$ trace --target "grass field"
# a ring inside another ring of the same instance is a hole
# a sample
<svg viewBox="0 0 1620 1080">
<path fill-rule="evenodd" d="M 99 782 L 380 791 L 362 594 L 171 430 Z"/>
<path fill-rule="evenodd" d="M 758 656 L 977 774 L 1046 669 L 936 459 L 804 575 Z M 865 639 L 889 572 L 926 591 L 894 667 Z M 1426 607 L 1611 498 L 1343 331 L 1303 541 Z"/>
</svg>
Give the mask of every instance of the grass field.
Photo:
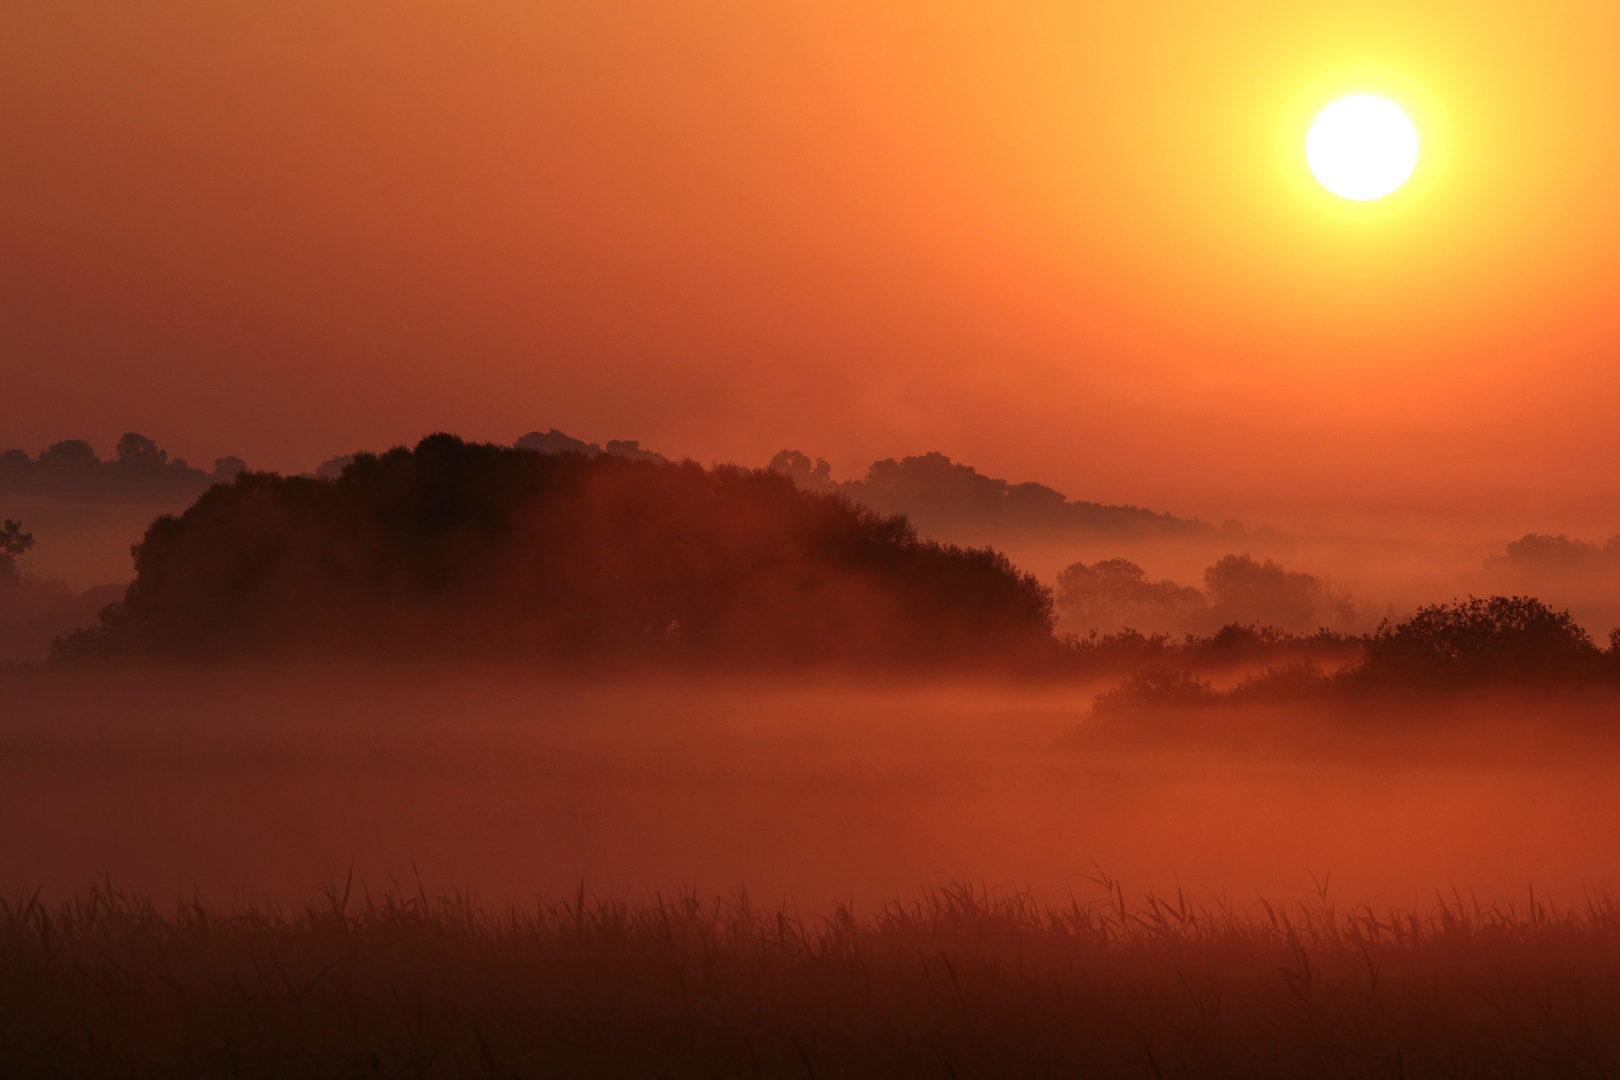
<svg viewBox="0 0 1620 1080">
<path fill-rule="evenodd" d="M 1071 687 L 673 683 L 572 684 L 528 677 L 196 672 L 83 679 L 19 676 L 0 691 L 0 1077 L 938 1076 L 943 1077 L 1601 1077 L 1620 1070 L 1620 910 L 1605 888 L 1620 875 L 1620 797 L 1614 712 L 1605 702 L 1464 700 L 1442 715 L 1224 717 L 1235 729 L 1074 738 L 1090 695 Z"/>
<path fill-rule="evenodd" d="M 9 1077 L 759 1077 L 1611 1077 L 1620 1066 L 1620 909 L 1607 894 L 1561 910 L 1527 897 L 1522 906 L 1480 906 L 1456 896 L 1423 913 L 1334 909 L 1326 900 L 1285 907 L 1149 898 L 1133 905 L 1121 893 L 1053 907 L 1029 897 L 948 885 L 861 916 L 840 908 L 809 918 L 691 894 L 630 905 L 589 898 L 496 911 L 423 895 L 356 896 L 341 882 L 302 908 L 157 906 L 104 887 L 55 904 L 13 896 L 0 909 L 0 1072 Z"/>
</svg>

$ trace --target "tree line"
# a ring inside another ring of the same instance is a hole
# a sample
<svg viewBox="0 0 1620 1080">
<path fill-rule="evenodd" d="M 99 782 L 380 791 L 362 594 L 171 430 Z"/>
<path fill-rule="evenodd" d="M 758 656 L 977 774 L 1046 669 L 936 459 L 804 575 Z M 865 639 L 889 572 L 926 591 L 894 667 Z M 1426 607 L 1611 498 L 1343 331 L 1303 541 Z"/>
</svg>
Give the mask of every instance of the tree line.
<svg viewBox="0 0 1620 1080">
<path fill-rule="evenodd" d="M 1156 537 L 1214 535 L 1218 532 L 1212 524 L 1128 505 L 1111 505 L 1068 499 L 1062 492 L 1035 482 L 1014 483 L 986 475 L 939 452 L 875 461 L 862 479 L 834 481 L 829 463 L 795 450 L 783 450 L 772 459 L 767 468 L 793 478 L 798 485 L 810 491 L 840 493 L 883 512 L 903 513 L 929 533 L 959 531 L 1061 535 L 1150 536 Z M 1243 525 L 1233 520 L 1221 528 L 1227 535 L 1243 535 Z"/>
<path fill-rule="evenodd" d="M 0 492 L 32 495 L 62 501 L 104 502 L 126 500 L 184 501 L 195 497 L 214 483 L 230 481 L 247 467 L 241 459 L 229 456 L 216 459 L 211 472 L 191 466 L 184 458 L 173 458 L 151 439 L 131 431 L 119 438 L 113 459 L 102 460 L 88 441 L 80 439 L 61 440 L 32 456 L 27 451 L 13 448 L 0 452 Z"/>
<path fill-rule="evenodd" d="M 1129 628 L 1149 633 L 1204 634 L 1232 624 L 1268 626 L 1294 633 L 1307 633 L 1324 627 L 1341 633 L 1365 628 L 1364 615 L 1349 593 L 1316 576 L 1287 569 L 1271 559 L 1257 560 L 1247 554 L 1227 554 L 1203 571 L 1204 590 L 1166 580 L 1151 581 L 1139 565 L 1122 558 L 1070 565 L 1058 574 L 1055 603 L 1068 626 L 1083 632 Z"/>
<path fill-rule="evenodd" d="M 136 576 L 123 601 L 107 609 L 97 626 L 59 641 L 57 656 L 215 659 L 374 657 L 527 658 L 581 664 L 637 659 L 776 665 L 847 663 L 861 666 L 1049 662 L 1053 645 L 1051 592 L 990 548 L 969 549 L 922 539 L 904 516 L 880 514 L 841 495 L 806 492 L 778 472 L 569 452 L 550 454 L 439 435 L 381 454 L 358 454 L 332 478 L 246 473 L 206 491 L 184 514 L 159 517 L 134 549 Z"/>
<path fill-rule="evenodd" d="M 1093 709 L 1094 716 L 1121 717 L 1172 710 L 1362 699 L 1371 694 L 1421 694 L 1483 689 L 1561 690 L 1620 686 L 1620 627 L 1610 631 L 1607 648 L 1601 648 L 1567 611 L 1557 610 L 1535 597 L 1489 595 L 1424 606 L 1404 620 L 1385 619 L 1374 632 L 1356 637 L 1319 634 L 1355 648 L 1353 661 L 1335 670 L 1323 670 L 1305 645 L 1312 639 L 1278 633 L 1271 648 L 1250 651 L 1247 660 L 1267 662 L 1263 669 L 1220 691 L 1193 670 L 1210 657 L 1209 641 L 1189 637 L 1180 648 L 1163 648 L 1117 686 L 1097 696 Z M 1292 656 L 1281 646 L 1296 645 Z"/>
</svg>

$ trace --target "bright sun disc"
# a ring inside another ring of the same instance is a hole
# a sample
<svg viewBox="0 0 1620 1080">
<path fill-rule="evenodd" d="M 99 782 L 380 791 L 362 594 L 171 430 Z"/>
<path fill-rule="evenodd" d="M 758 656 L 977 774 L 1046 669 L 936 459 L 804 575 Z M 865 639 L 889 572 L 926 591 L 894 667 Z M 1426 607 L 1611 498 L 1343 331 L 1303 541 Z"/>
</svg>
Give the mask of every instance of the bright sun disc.
<svg viewBox="0 0 1620 1080">
<path fill-rule="evenodd" d="M 1399 107 L 1386 99 L 1370 95 L 1357 95 L 1337 100 L 1325 108 L 1314 121 L 1306 138 L 1306 156 L 1310 169 L 1321 184 L 1331 192 L 1349 200 L 1366 201 L 1384 197 L 1403 185 L 1417 163 L 1419 145 L 1416 129 Z"/>
</svg>

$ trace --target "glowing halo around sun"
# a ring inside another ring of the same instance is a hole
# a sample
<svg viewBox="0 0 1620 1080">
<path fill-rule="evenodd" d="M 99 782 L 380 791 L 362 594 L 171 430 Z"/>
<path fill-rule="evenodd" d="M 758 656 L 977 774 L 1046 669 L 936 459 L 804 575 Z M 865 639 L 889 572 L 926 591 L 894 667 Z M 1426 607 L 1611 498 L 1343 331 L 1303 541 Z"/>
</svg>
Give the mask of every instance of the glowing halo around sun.
<svg viewBox="0 0 1620 1080">
<path fill-rule="evenodd" d="M 1362 94 L 1343 98 L 1325 107 L 1312 124 L 1306 139 L 1306 156 L 1311 172 L 1328 191 L 1348 200 L 1369 201 L 1385 197 L 1404 184 L 1417 164 L 1419 152 L 1418 133 L 1404 112 L 1394 103 L 1380 97 Z"/>
</svg>

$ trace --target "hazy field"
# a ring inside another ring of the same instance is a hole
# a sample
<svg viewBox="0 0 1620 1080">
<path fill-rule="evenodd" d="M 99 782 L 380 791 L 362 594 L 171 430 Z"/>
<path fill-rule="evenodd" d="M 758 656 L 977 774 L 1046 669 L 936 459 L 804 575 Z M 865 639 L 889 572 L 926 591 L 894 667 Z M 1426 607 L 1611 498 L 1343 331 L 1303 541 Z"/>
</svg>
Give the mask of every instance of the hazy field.
<svg viewBox="0 0 1620 1080">
<path fill-rule="evenodd" d="M 683 886 L 820 910 L 837 901 L 876 904 L 946 878 L 1030 890 L 1045 899 L 1093 895 L 1099 868 L 1132 891 L 1210 890 L 1240 901 L 1300 897 L 1329 875 L 1334 899 L 1423 905 L 1452 885 L 1498 900 L 1539 894 L 1572 899 L 1620 879 L 1620 740 L 1600 709 L 1564 704 L 1463 703 L 1446 718 L 1383 717 L 1315 726 L 1284 713 L 1227 738 L 1152 742 L 1131 738 L 1074 742 L 1094 687 L 703 684 L 652 680 L 592 684 L 485 672 L 452 676 L 264 674 L 29 677 L 6 681 L 0 720 L 0 864 L 5 884 L 70 895 L 102 875 L 143 894 L 304 898 L 315 884 L 353 869 L 362 886 L 466 890 L 490 902 L 573 895 L 581 882 L 596 895 L 632 899 Z"/>
</svg>

